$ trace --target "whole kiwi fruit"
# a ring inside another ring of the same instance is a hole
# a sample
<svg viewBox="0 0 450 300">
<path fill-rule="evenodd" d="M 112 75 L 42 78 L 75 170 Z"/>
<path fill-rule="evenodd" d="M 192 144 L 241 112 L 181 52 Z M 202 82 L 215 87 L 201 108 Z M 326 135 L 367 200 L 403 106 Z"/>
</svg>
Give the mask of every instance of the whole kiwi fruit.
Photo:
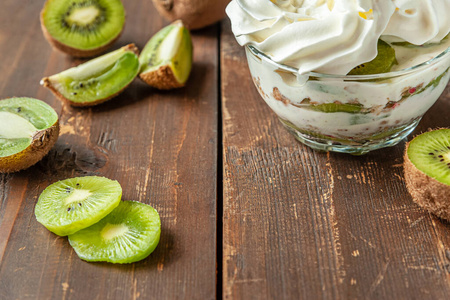
<svg viewBox="0 0 450 300">
<path fill-rule="evenodd" d="M 170 21 L 181 20 L 188 29 L 197 29 L 205 27 L 214 23 L 222 19 L 225 15 L 225 8 L 230 1 L 231 0 L 152 0 L 155 6 L 160 14 Z"/>
</svg>

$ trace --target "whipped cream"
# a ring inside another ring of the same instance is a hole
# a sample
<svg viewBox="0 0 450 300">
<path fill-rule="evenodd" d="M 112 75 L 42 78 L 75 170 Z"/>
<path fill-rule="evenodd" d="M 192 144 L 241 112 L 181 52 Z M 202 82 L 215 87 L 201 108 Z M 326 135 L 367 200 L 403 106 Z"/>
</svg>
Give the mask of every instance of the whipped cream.
<svg viewBox="0 0 450 300">
<path fill-rule="evenodd" d="M 450 9 L 450 0 L 232 0 L 226 10 L 232 24 L 232 29 L 240 45 L 253 45 L 276 61 L 297 68 L 300 75 L 312 71 L 323 73 L 345 75 L 357 65 L 370 61 L 376 57 L 378 39 L 385 34 L 415 44 L 433 43 L 438 42 L 450 32 L 450 20 L 448 16 Z"/>
<path fill-rule="evenodd" d="M 437 43 L 443 39 L 450 32 L 450 0 L 395 0 L 396 10 L 392 16 L 388 25 L 383 35 L 391 35 L 413 44 L 420 45 L 427 43 Z"/>
</svg>

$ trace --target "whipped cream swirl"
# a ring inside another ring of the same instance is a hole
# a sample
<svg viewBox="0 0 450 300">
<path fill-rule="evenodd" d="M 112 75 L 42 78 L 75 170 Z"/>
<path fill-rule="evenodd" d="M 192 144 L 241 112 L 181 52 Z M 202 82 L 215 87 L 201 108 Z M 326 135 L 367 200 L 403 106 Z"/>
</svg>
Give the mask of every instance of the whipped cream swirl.
<svg viewBox="0 0 450 300">
<path fill-rule="evenodd" d="M 399 38 L 413 44 L 420 45 L 427 43 L 437 43 L 450 33 L 450 0 L 395 0 L 396 10 L 391 19 L 383 35 L 391 35 Z"/>
<path fill-rule="evenodd" d="M 357 65 L 376 58 L 378 40 L 382 34 L 392 35 L 412 43 L 436 42 L 448 34 L 450 27 L 448 15 L 450 0 L 232 0 L 226 10 L 232 24 L 232 29 L 240 45 L 250 44 L 268 55 L 275 61 L 297 68 L 300 75 L 312 71 L 330 74 L 346 74 Z"/>
</svg>

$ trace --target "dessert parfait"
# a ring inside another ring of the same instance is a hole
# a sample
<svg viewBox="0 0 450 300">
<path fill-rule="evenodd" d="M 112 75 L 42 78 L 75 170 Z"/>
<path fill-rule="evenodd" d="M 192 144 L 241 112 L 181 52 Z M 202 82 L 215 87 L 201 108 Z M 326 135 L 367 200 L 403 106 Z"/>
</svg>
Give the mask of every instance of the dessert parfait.
<svg viewBox="0 0 450 300">
<path fill-rule="evenodd" d="M 396 144 L 414 130 L 423 115 L 437 100 L 446 86 L 450 75 L 450 19 L 448 15 L 450 8 L 450 0 L 279 0 L 232 0 L 227 9 L 237 41 L 245 47 L 250 71 L 254 82 L 261 96 L 295 137 L 302 142 L 315 149 L 359 154 Z"/>
</svg>

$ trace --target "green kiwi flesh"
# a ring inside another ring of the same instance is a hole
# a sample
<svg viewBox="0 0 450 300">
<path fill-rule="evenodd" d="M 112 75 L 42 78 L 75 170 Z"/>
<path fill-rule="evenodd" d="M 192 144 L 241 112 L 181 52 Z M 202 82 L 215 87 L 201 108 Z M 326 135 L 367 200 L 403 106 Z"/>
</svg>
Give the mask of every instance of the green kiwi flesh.
<svg viewBox="0 0 450 300">
<path fill-rule="evenodd" d="M 353 104 L 331 103 L 324 103 L 326 104 L 313 105 L 309 106 L 305 106 L 305 108 L 317 111 L 328 113 L 344 112 L 347 113 L 358 113 L 362 112 L 363 106 L 359 104 Z"/>
<path fill-rule="evenodd" d="M 130 84 L 138 74 L 139 70 L 138 49 L 132 44 L 89 61 L 78 66 L 49 77 L 41 79 L 41 85 L 48 88 L 60 99 L 74 106 L 90 106 L 98 104 L 110 99 L 118 94 Z"/>
<path fill-rule="evenodd" d="M 60 50 L 76 56 L 92 56 L 98 54 L 95 50 L 99 49 L 103 50 L 117 39 L 122 31 L 125 23 L 125 10 L 120 0 L 47 0 L 41 14 L 41 24 L 45 35 L 50 42 Z"/>
<path fill-rule="evenodd" d="M 440 217 L 450 221 L 450 129 L 440 129 L 438 130 L 430 131 L 422 134 L 414 138 L 407 146 L 404 157 L 404 168 L 406 185 L 413 198 L 413 200 L 421 206 Z"/>
<path fill-rule="evenodd" d="M 11 98 L 0 101 L 0 173 L 18 171 L 26 168 L 34 164 L 45 156 L 55 143 L 59 133 L 58 115 L 51 107 L 44 102 L 33 98 Z"/>
<path fill-rule="evenodd" d="M 192 68 L 193 54 L 193 49 L 191 37 L 189 31 L 181 21 L 177 21 L 162 29 L 151 38 L 144 48 L 139 58 L 141 66 L 140 75 L 141 79 L 151 86 L 161 89 L 170 89 L 184 86 L 188 78 Z"/>
<path fill-rule="evenodd" d="M 112 211 L 119 205 L 122 194 L 122 190 L 120 184 L 116 181 L 107 178 L 94 176 L 72 178 L 56 182 L 45 189 L 40 196 L 36 205 L 35 210 L 36 219 L 49 230 L 57 235 L 64 236 L 72 234 L 80 230 L 90 226 L 98 222 Z"/>
<path fill-rule="evenodd" d="M 372 61 L 361 64 L 356 67 L 349 72 L 348 75 L 366 75 L 386 73 L 390 71 L 393 65 L 397 63 L 395 55 L 395 51 L 390 45 L 383 41 L 379 39 L 377 47 L 377 55 Z"/>
<path fill-rule="evenodd" d="M 69 242 L 81 259 L 88 261 L 102 261 L 114 263 L 132 263 L 143 259 L 153 252 L 159 243 L 161 230 L 161 223 L 160 218 L 156 210 L 150 206 L 145 204 L 133 201 L 121 201 L 118 207 L 107 216 L 99 222 L 74 234 L 69 236 Z"/>
</svg>

